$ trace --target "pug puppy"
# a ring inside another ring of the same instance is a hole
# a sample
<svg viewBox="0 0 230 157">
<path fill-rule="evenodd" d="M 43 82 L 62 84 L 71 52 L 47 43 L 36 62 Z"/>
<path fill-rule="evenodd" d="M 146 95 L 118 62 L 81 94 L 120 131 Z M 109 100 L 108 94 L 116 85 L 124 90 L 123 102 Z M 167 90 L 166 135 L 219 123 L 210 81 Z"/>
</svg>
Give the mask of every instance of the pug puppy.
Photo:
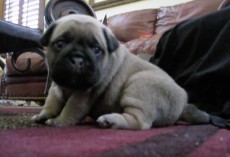
<svg viewBox="0 0 230 157">
<path fill-rule="evenodd" d="M 198 124 L 209 123 L 211 120 L 210 115 L 205 112 L 198 109 L 193 104 L 188 104 L 188 100 L 186 92 L 165 72 L 158 67 L 141 59 L 130 53 L 126 47 L 119 43 L 109 28 L 105 26 L 92 17 L 84 15 L 75 15 L 77 14 L 63 17 L 55 22 L 44 34 L 41 40 L 42 45 L 47 47 L 46 60 L 52 82 L 49 92 L 42 110 L 39 114 L 33 116 L 32 120 L 39 123 L 44 122 L 49 125 L 54 126 L 65 126 L 74 125 L 82 122 L 87 115 L 95 119 L 101 127 L 107 127 L 125 129 L 134 129 L 139 130 L 148 129 L 154 126 L 161 126 L 172 125 L 181 119 L 194 124 Z"/>
</svg>

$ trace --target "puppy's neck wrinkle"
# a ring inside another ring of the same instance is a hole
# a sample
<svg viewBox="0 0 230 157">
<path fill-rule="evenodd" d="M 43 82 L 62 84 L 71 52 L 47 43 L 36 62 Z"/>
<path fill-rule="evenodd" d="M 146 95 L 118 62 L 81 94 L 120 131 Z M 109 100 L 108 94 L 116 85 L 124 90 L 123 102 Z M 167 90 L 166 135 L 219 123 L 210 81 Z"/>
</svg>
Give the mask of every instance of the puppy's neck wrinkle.
<svg viewBox="0 0 230 157">
<path fill-rule="evenodd" d="M 99 82 L 95 87 L 94 93 L 98 93 L 97 94 L 96 98 L 97 97 L 103 93 L 108 87 L 110 82 L 114 79 L 116 75 L 119 71 L 119 69 L 121 69 L 127 54 L 126 48 L 125 50 L 122 46 L 124 45 L 120 45 L 118 49 L 114 52 L 111 54 L 107 54 L 111 56 L 108 56 L 109 59 L 105 65 L 104 71 L 101 78 Z M 102 84 L 104 85 L 101 85 Z"/>
</svg>

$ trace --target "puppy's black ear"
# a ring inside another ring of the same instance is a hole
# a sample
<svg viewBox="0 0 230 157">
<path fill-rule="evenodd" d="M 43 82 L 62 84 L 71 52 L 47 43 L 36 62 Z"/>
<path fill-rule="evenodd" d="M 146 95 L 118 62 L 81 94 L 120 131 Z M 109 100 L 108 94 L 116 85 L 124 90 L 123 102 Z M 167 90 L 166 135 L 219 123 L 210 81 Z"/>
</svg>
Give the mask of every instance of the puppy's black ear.
<svg viewBox="0 0 230 157">
<path fill-rule="evenodd" d="M 46 31 L 43 35 L 40 40 L 41 45 L 44 46 L 48 46 L 50 41 L 51 36 L 56 26 L 55 22 L 54 24 L 51 24 L 51 25 Z"/>
<path fill-rule="evenodd" d="M 108 48 L 108 52 L 112 53 L 114 51 L 119 47 L 119 41 L 111 34 L 104 28 L 103 27 L 104 38 L 105 36 L 107 46 Z"/>
</svg>

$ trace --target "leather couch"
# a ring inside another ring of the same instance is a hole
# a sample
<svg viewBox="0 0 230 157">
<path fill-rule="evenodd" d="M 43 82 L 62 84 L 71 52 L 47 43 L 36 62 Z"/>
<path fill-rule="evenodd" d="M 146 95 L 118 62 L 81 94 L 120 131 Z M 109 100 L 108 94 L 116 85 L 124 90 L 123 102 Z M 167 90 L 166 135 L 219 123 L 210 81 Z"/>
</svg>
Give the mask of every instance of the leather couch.
<svg viewBox="0 0 230 157">
<path fill-rule="evenodd" d="M 209 13 L 217 10 L 223 1 L 223 0 L 194 0 L 189 2 L 173 6 L 161 7 L 157 9 L 149 9 L 134 11 L 113 16 L 109 18 L 107 22 L 109 26 L 118 39 L 122 42 L 130 49 L 132 53 L 137 54 L 147 54 L 154 55 L 157 43 L 162 34 L 166 31 L 175 26 L 175 25 L 188 19 L 195 18 Z"/>
<path fill-rule="evenodd" d="M 112 30 L 117 38 L 123 43 L 130 49 L 132 53 L 137 54 L 147 54 L 154 55 L 157 43 L 162 34 L 169 29 L 173 27 L 177 24 L 185 20 L 198 17 L 217 10 L 220 6 L 223 0 L 193 0 L 193 1 L 177 5 L 150 9 L 140 10 L 124 13 L 107 18 L 107 24 Z M 6 58 L 6 64 L 3 75 L 1 76 L 0 95 L 0 99 L 23 100 L 29 100 L 44 101 L 45 97 L 44 93 L 46 85 L 47 70 L 45 65 L 44 60 L 41 56 L 32 53 L 26 53 L 18 58 L 17 63 L 19 68 L 25 68 L 27 58 L 31 58 L 32 63 L 31 68 L 28 72 L 20 73 L 14 69 L 11 62 L 11 58 Z"/>
</svg>

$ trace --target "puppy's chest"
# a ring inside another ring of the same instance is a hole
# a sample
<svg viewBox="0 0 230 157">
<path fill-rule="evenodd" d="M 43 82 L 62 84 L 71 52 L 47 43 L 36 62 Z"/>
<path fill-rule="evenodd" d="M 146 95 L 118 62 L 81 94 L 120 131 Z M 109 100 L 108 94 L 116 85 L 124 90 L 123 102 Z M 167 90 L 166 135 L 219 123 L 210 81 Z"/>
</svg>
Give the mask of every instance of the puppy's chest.
<svg viewBox="0 0 230 157">
<path fill-rule="evenodd" d="M 122 92 L 122 87 L 120 86 L 115 87 L 117 88 L 109 88 L 99 97 L 94 102 L 92 106 L 91 112 L 91 116 L 93 117 L 97 117 L 103 114 L 114 113 L 114 112 L 119 113 L 123 110 L 122 109 L 120 103 L 121 96 Z"/>
</svg>

